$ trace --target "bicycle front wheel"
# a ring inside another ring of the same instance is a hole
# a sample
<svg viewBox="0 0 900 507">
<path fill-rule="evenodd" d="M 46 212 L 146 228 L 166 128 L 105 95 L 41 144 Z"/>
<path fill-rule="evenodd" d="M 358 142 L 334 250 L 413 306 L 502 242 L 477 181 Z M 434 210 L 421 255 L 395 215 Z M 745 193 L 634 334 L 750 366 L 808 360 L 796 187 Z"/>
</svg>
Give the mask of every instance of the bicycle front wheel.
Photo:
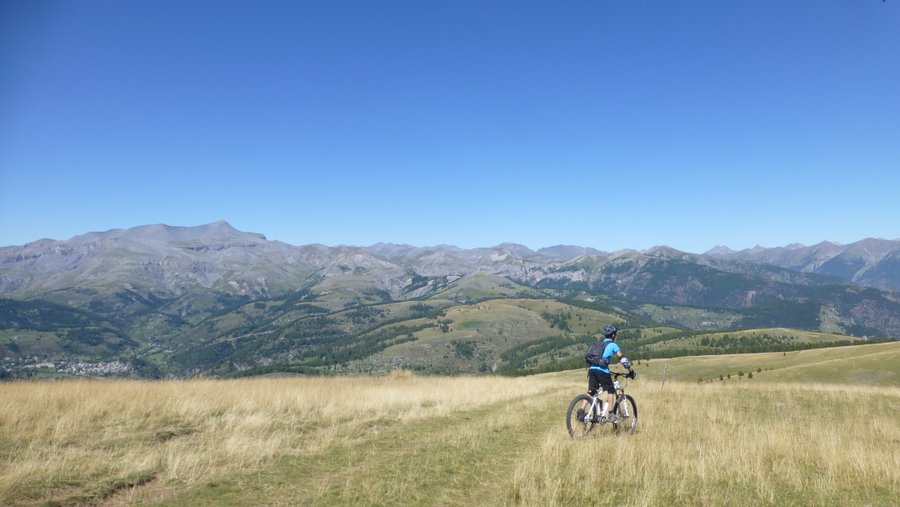
<svg viewBox="0 0 900 507">
<path fill-rule="evenodd" d="M 613 423 L 615 431 L 622 432 L 633 433 L 637 427 L 638 413 L 635 400 L 629 395 L 626 394 L 618 397 L 612 412 L 616 416 Z"/>
<path fill-rule="evenodd" d="M 591 408 L 592 399 L 589 395 L 583 394 L 574 398 L 569 405 L 566 415 L 566 424 L 568 432 L 572 438 L 579 439 L 586 438 L 595 425 L 592 417 L 590 422 L 585 422 L 583 414 L 581 418 L 578 417 L 579 409 L 585 407 L 585 412 Z"/>
</svg>

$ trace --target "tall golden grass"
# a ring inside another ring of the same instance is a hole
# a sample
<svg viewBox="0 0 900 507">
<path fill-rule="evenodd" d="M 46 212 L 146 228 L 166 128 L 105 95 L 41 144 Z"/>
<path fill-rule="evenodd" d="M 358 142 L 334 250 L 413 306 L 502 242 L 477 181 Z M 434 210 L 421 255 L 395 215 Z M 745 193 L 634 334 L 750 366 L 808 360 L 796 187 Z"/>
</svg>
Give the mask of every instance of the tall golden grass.
<svg viewBox="0 0 900 507">
<path fill-rule="evenodd" d="M 593 503 L 616 505 L 900 505 L 900 389 L 892 387 L 865 387 L 811 384 L 758 384 L 746 380 L 738 384 L 706 384 L 645 382 L 631 391 L 640 407 L 639 432 L 624 439 L 601 435 L 578 446 L 560 432 L 547 431 L 538 454 L 518 465 L 512 490 L 514 502 L 526 505 L 571 505 Z"/>
<path fill-rule="evenodd" d="M 282 378 L 145 382 L 128 380 L 0 383 L 0 506 L 50 500 L 65 503 L 98 501 L 152 482 L 164 493 L 241 471 L 264 468 L 281 456 L 313 452 L 362 439 L 375 428 L 402 425 L 421 418 L 439 417 L 539 391 L 547 382 L 522 379 L 427 378 L 401 373 L 386 377 L 306 378 Z"/>
<path fill-rule="evenodd" d="M 388 377 L 302 378 L 265 378 L 237 380 L 20 382 L 0 384 L 0 505 L 172 505 L 195 504 L 234 505 L 473 505 L 896 505 L 900 493 L 900 388 L 741 382 L 702 384 L 640 379 L 627 387 L 640 407 L 638 432 L 617 436 L 606 430 L 587 440 L 571 440 L 565 430 L 564 413 L 570 399 L 585 389 L 583 372 L 513 379 L 498 377 L 420 377 L 402 372 Z"/>
</svg>

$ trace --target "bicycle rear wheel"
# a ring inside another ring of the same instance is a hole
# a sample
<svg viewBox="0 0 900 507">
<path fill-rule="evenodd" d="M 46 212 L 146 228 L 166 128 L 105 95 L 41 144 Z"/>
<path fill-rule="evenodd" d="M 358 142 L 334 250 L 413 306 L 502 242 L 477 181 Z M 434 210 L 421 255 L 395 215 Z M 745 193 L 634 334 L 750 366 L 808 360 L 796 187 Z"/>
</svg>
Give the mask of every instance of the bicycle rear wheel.
<svg viewBox="0 0 900 507">
<path fill-rule="evenodd" d="M 616 417 L 613 423 L 614 431 L 621 432 L 633 433 L 637 427 L 638 413 L 636 403 L 634 399 L 629 395 L 626 394 L 618 397 L 612 412 Z"/>
<path fill-rule="evenodd" d="M 575 397 L 569 405 L 566 415 L 566 424 L 568 432 L 572 438 L 579 439 L 586 438 L 595 425 L 592 417 L 590 422 L 584 422 L 583 417 L 579 420 L 578 413 L 579 409 L 584 405 L 586 411 L 590 410 L 593 399 L 588 395 L 583 394 Z"/>
</svg>

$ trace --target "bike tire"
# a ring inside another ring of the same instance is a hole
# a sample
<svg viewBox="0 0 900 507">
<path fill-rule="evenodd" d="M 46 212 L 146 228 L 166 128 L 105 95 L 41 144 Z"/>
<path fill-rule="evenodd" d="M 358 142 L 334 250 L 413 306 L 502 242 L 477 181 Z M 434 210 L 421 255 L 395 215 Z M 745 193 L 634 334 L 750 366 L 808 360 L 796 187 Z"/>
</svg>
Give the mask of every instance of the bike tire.
<svg viewBox="0 0 900 507">
<path fill-rule="evenodd" d="M 616 414 L 617 418 L 613 425 L 615 431 L 621 433 L 632 433 L 636 430 L 638 419 L 638 409 L 635 401 L 629 394 L 625 394 L 617 398 L 612 413 Z"/>
<path fill-rule="evenodd" d="M 575 397 L 570 403 L 566 415 L 566 425 L 568 432 L 573 439 L 581 439 L 586 438 L 594 427 L 596 423 L 590 422 L 579 421 L 577 415 L 578 410 L 586 401 L 586 405 L 589 409 L 593 398 L 586 394 L 582 394 Z"/>
</svg>

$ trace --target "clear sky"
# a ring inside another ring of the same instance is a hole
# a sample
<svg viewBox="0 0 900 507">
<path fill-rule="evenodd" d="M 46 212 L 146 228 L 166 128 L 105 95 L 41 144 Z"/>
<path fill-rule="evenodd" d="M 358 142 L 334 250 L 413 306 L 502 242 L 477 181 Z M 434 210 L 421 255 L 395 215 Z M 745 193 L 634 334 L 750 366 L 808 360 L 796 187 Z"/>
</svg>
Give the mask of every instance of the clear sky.
<svg viewBox="0 0 900 507">
<path fill-rule="evenodd" d="M 563 243 L 609 250 L 665 245 L 698 254 L 720 244 L 736 249 L 900 237 L 900 0 L 646 1 L 642 0 L 500 1 L 193 1 L 0 0 L 0 246 L 148 224 L 191 226 L 227 219 L 235 228 L 293 244 L 370 245 L 378 242 L 479 247 L 514 241 L 535 249 Z"/>
</svg>

